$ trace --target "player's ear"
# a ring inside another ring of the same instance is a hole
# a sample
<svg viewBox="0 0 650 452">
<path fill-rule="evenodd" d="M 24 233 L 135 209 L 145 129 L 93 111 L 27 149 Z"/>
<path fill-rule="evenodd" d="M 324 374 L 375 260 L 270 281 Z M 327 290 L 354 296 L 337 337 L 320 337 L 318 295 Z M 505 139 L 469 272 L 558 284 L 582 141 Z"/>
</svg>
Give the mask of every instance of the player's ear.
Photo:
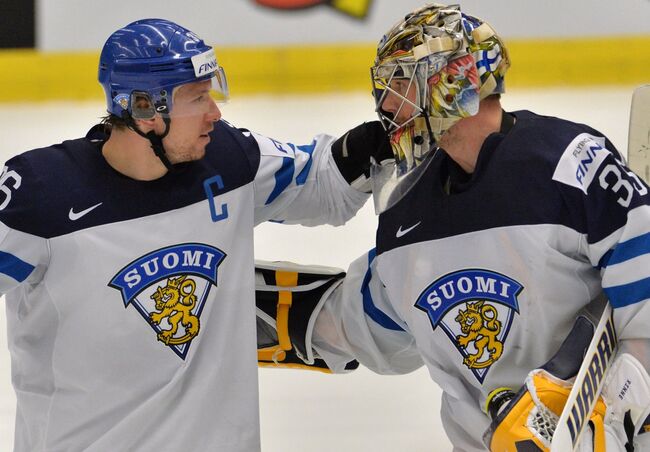
<svg viewBox="0 0 650 452">
<path fill-rule="evenodd" d="M 153 118 L 153 119 L 144 120 L 136 119 L 135 122 L 138 128 L 145 134 L 153 130 L 154 131 L 158 130 L 157 122 L 160 122 L 160 128 L 164 128 L 163 121 L 160 119 Z"/>
</svg>

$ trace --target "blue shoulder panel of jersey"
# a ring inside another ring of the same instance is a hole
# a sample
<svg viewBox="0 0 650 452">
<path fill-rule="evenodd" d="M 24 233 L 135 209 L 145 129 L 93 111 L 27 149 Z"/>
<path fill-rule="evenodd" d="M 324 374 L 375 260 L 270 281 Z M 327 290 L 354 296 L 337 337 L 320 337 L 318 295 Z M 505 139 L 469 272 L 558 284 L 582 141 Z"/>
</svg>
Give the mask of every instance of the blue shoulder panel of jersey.
<svg viewBox="0 0 650 452">
<path fill-rule="evenodd" d="M 234 190 L 252 181 L 259 165 L 259 149 L 255 140 L 234 127 L 220 121 L 216 123 L 204 158 L 198 161 L 176 165 L 176 169 L 157 180 L 139 181 L 131 179 L 113 170 L 102 156 L 101 149 L 107 137 L 98 127 L 93 128 L 85 138 L 67 141 L 47 148 L 32 150 L 8 160 L 2 181 L 0 205 L 0 221 L 14 229 L 46 238 L 50 238 L 94 226 L 152 215 L 179 208 Z"/>
<path fill-rule="evenodd" d="M 269 205 L 283 193 L 286 188 L 290 186 L 293 181 L 295 170 L 295 158 L 283 157 L 281 166 L 274 175 L 275 181 L 275 185 L 264 204 Z M 313 162 L 313 154 L 316 144 L 316 139 L 309 145 L 295 145 L 291 143 L 287 143 L 295 154 L 296 148 L 308 155 L 308 161 L 295 179 L 295 183 L 299 186 L 305 184 L 309 175 Z M 282 152 L 287 152 L 282 148 L 282 144 L 274 141 L 278 150 Z"/>
<path fill-rule="evenodd" d="M 554 181 L 554 172 L 563 156 L 581 133 L 602 137 L 612 162 L 620 156 L 611 143 L 596 131 L 587 126 L 555 118 L 541 116 L 525 111 L 515 112 L 516 123 L 507 134 L 497 133 L 490 135 L 483 144 L 474 173 L 457 182 L 457 189 L 449 194 L 443 188 L 453 176 L 456 165 L 443 151 L 437 153 L 421 178 L 395 206 L 380 215 L 377 242 L 378 254 L 406 245 L 499 227 L 538 224 L 551 224 L 564 225 L 582 233 L 589 233 L 591 243 L 604 237 L 624 224 L 626 215 L 613 215 L 598 222 L 592 221 L 585 214 L 585 208 L 601 209 L 612 204 L 611 193 L 590 191 L 588 197 L 579 189 Z"/>
</svg>

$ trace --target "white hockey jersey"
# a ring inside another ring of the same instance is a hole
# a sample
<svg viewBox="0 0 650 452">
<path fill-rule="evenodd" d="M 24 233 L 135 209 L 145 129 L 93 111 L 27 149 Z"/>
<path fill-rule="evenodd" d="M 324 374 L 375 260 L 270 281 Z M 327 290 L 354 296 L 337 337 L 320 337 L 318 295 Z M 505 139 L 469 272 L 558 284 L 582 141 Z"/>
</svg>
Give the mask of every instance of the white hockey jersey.
<svg viewBox="0 0 650 452">
<path fill-rule="evenodd" d="M 497 387 L 521 388 L 528 371 L 541 366 L 551 358 L 569 332 L 580 309 L 604 292 L 613 306 L 617 332 L 622 343 L 639 340 L 642 361 L 648 364 L 650 329 L 650 214 L 648 187 L 627 168 L 610 142 L 596 131 L 586 126 L 523 111 L 514 113 L 516 124 L 506 133 L 491 134 L 482 147 L 474 174 L 467 178 L 443 151 L 436 153 L 425 173 L 399 203 L 380 216 L 376 249 L 353 263 L 343 284 L 326 303 L 317 320 L 314 335 L 315 349 L 337 371 L 352 358 L 380 373 L 406 373 L 426 364 L 433 380 L 443 389 L 442 414 L 446 431 L 457 451 L 485 451 L 481 437 L 491 421 L 482 411 L 486 396 Z"/>
<path fill-rule="evenodd" d="M 100 154 L 105 137 L 94 130 L 85 138 L 25 153 L 8 161 L 0 179 L 0 292 L 5 293 L 13 382 L 17 395 L 15 452 L 197 451 L 250 452 L 260 450 L 253 273 L 253 226 L 268 219 L 289 222 L 342 224 L 360 208 L 368 196 L 349 187 L 337 169 L 329 150 L 334 138 L 322 135 L 302 147 L 236 129 L 222 121 L 216 124 L 203 160 L 179 165 L 177 170 L 153 181 L 136 181 L 115 172 Z"/>
</svg>

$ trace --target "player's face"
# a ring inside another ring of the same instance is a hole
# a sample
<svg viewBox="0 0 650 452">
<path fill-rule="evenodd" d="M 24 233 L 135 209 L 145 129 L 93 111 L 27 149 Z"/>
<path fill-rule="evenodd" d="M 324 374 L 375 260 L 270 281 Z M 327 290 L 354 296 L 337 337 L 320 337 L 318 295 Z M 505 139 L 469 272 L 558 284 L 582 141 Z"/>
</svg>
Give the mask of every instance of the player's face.
<svg viewBox="0 0 650 452">
<path fill-rule="evenodd" d="M 415 82 L 410 82 L 410 80 L 405 78 L 396 78 L 390 81 L 390 87 L 394 92 L 389 90 L 381 106 L 382 110 L 392 114 L 394 122 L 398 124 L 402 124 L 409 120 L 413 115 L 416 109 L 413 104 L 415 104 L 417 95 Z"/>
<path fill-rule="evenodd" d="M 169 159 L 172 164 L 183 162 L 197 160 L 204 156 L 206 147 L 210 140 L 209 134 L 213 129 L 215 124 L 221 117 L 221 113 L 215 102 L 210 96 L 211 81 L 202 81 L 179 86 L 174 92 L 172 112 L 170 116 L 171 122 L 169 134 L 165 137 L 163 142 Z"/>
</svg>

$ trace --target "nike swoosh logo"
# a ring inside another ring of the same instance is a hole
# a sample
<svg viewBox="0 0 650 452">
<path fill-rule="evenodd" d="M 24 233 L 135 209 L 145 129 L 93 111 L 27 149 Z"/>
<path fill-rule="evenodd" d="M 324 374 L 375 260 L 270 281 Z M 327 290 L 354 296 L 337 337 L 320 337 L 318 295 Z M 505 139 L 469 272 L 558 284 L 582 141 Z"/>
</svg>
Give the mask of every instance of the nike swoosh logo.
<svg viewBox="0 0 650 452">
<path fill-rule="evenodd" d="M 411 231 L 417 227 L 421 224 L 421 220 L 414 225 L 406 229 L 402 230 L 402 226 L 401 225 L 396 233 L 396 238 L 399 238 L 403 236 Z"/>
<path fill-rule="evenodd" d="M 79 219 L 104 203 L 101 202 L 97 204 L 79 212 L 74 212 L 72 207 L 70 210 L 69 213 L 69 218 L 71 221 L 75 221 Z"/>
</svg>

